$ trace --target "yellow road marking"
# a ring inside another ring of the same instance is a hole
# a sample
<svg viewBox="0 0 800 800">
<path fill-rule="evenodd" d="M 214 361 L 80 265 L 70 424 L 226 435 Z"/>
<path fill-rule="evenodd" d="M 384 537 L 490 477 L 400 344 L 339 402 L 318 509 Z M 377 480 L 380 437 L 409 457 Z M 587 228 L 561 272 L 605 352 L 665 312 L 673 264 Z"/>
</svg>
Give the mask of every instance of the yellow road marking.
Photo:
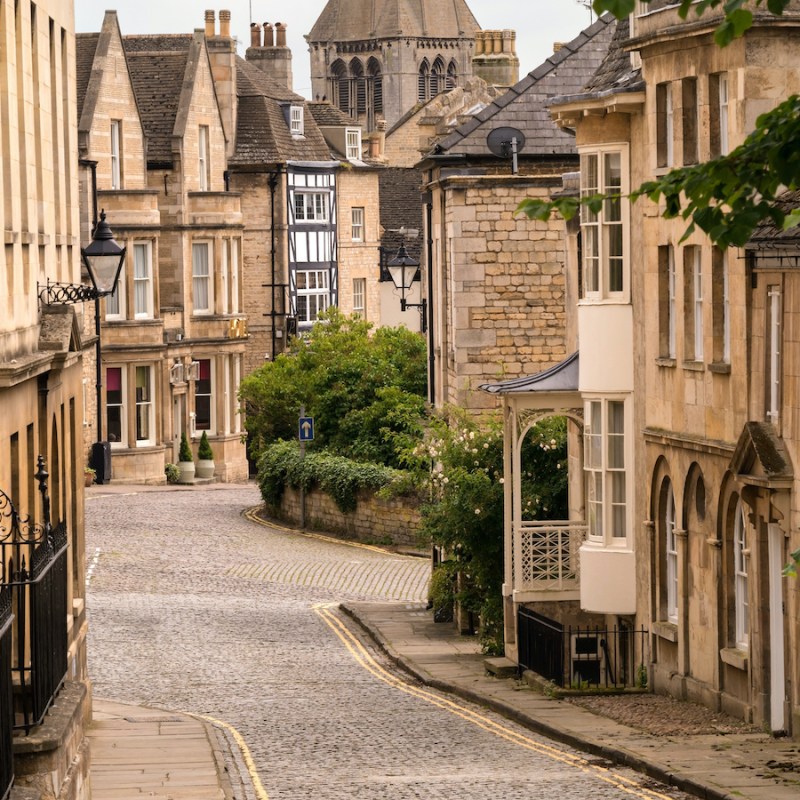
<svg viewBox="0 0 800 800">
<path fill-rule="evenodd" d="M 222 727 L 231 734 L 239 747 L 246 766 L 256 794 L 257 800 L 269 800 L 268 795 L 261 781 L 254 761 L 251 753 L 243 737 L 236 728 L 225 722 L 209 716 L 190 713 L 190 715 L 198 719 L 204 720 L 216 726 Z"/>
<path fill-rule="evenodd" d="M 270 527 L 282 531 L 330 543 L 371 551 L 399 558 L 417 558 L 414 556 L 407 556 L 387 549 L 372 545 L 326 536 L 322 534 L 314 533 L 284 526 L 271 522 L 266 521 L 258 516 L 257 512 L 260 506 L 256 506 L 243 512 L 243 515 L 250 521 L 265 527 Z"/>
<path fill-rule="evenodd" d="M 333 631 L 360 666 L 379 680 L 400 691 L 427 702 L 511 743 L 542 755 L 569 766 L 643 800 L 672 800 L 667 795 L 638 786 L 634 780 L 621 775 L 611 775 L 579 755 L 575 755 L 534 740 L 526 735 L 513 730 L 485 716 L 460 705 L 429 690 L 408 684 L 393 675 L 377 663 L 357 638 L 331 610 L 336 604 L 319 604 L 312 608 Z"/>
</svg>

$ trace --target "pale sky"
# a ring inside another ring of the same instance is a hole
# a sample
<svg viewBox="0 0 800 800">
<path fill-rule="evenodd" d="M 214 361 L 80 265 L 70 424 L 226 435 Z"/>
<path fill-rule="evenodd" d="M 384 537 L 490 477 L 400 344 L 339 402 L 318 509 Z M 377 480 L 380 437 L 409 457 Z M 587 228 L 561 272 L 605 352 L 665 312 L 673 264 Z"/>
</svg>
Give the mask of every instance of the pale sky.
<svg viewBox="0 0 800 800">
<path fill-rule="evenodd" d="M 249 44 L 251 15 L 254 22 L 283 22 L 287 24 L 288 43 L 293 53 L 294 91 L 310 98 L 309 57 L 304 35 L 308 33 L 325 5 L 326 0 L 291 0 L 281 3 L 270 0 L 75 0 L 76 32 L 99 32 L 105 9 L 117 10 L 123 35 L 146 33 L 191 33 L 195 28 L 204 28 L 204 13 L 206 9 L 230 9 L 232 33 L 238 38 L 240 56 Z M 466 0 L 482 29 L 513 29 L 517 31 L 517 52 L 520 59 L 520 76 L 524 75 L 536 67 L 552 53 L 554 43 L 572 39 L 590 24 L 590 13 L 581 0 Z"/>
</svg>

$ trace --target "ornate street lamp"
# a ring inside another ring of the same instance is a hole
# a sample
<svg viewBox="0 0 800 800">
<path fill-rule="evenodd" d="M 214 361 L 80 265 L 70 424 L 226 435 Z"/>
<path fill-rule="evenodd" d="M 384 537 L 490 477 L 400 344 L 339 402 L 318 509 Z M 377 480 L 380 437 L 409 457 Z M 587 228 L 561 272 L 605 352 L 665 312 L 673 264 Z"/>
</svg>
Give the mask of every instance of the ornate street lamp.
<svg viewBox="0 0 800 800">
<path fill-rule="evenodd" d="M 89 274 L 91 285 L 58 283 L 47 281 L 46 286 L 39 291 L 39 298 L 43 305 L 72 304 L 94 300 L 95 304 L 96 366 L 97 441 L 92 450 L 92 465 L 97 472 L 98 484 L 110 479 L 110 451 L 107 443 L 102 441 L 102 383 L 100 321 L 100 299 L 115 292 L 126 254 L 126 248 L 119 245 L 114 239 L 103 209 L 92 233 L 92 242 L 81 250 L 82 261 Z M 104 465 L 109 465 L 107 470 Z"/>
<path fill-rule="evenodd" d="M 401 244 L 396 256 L 388 262 L 387 268 L 395 287 L 401 291 L 401 298 L 400 302 L 401 312 L 405 312 L 408 308 L 419 308 L 421 316 L 421 332 L 425 333 L 427 329 L 427 303 L 424 297 L 420 303 L 409 303 L 406 299 L 406 291 L 411 288 L 414 281 L 420 281 L 419 262 L 411 257 L 406 250 L 405 244 Z"/>
</svg>

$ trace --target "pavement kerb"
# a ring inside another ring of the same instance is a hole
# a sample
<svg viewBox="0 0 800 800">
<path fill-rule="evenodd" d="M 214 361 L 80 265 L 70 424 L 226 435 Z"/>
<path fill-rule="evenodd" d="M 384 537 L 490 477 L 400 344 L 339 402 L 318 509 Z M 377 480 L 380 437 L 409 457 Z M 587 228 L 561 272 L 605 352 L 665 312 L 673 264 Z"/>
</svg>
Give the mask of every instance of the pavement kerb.
<svg viewBox="0 0 800 800">
<path fill-rule="evenodd" d="M 455 683 L 434 678 L 426 671 L 420 668 L 411 660 L 397 653 L 378 628 L 371 625 L 359 614 L 358 609 L 347 604 L 340 604 L 339 609 L 360 626 L 395 665 L 426 686 L 445 692 L 494 711 L 536 732 L 567 745 L 620 765 L 628 767 L 659 781 L 705 800 L 742 800 L 734 795 L 679 773 L 673 773 L 633 752 L 558 728 L 528 715 L 505 703 Z"/>
</svg>

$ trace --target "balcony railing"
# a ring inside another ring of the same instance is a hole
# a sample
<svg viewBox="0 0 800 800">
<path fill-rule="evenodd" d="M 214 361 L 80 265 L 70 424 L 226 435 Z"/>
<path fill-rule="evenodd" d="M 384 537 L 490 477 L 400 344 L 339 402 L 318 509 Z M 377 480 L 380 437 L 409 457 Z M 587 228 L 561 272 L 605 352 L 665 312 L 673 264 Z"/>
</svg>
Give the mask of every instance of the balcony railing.
<svg viewBox="0 0 800 800">
<path fill-rule="evenodd" d="M 579 591 L 579 550 L 586 537 L 587 527 L 583 522 L 567 521 L 524 521 L 515 527 L 513 540 L 514 554 L 514 593 L 527 593 Z"/>
<path fill-rule="evenodd" d="M 8 587 L 0 585 L 0 800 L 6 800 L 14 780 L 12 740 L 13 720 L 13 698 L 11 670 L 12 640 L 12 624 L 13 618 L 11 600 L 11 593 Z"/>
<path fill-rule="evenodd" d="M 65 679 L 67 672 L 67 531 L 63 522 L 53 528 L 50 523 L 50 505 L 43 459 L 39 457 L 39 467 L 36 475 L 43 502 L 43 522 L 39 523 L 19 514 L 8 496 L 0 490 L 0 587 L 13 615 L 9 678 L 7 668 L 1 664 L 0 686 L 10 680 L 13 693 L 13 702 L 10 707 L 3 702 L 2 709 L 14 708 L 14 728 L 24 729 L 26 734 L 43 719 Z"/>
</svg>

